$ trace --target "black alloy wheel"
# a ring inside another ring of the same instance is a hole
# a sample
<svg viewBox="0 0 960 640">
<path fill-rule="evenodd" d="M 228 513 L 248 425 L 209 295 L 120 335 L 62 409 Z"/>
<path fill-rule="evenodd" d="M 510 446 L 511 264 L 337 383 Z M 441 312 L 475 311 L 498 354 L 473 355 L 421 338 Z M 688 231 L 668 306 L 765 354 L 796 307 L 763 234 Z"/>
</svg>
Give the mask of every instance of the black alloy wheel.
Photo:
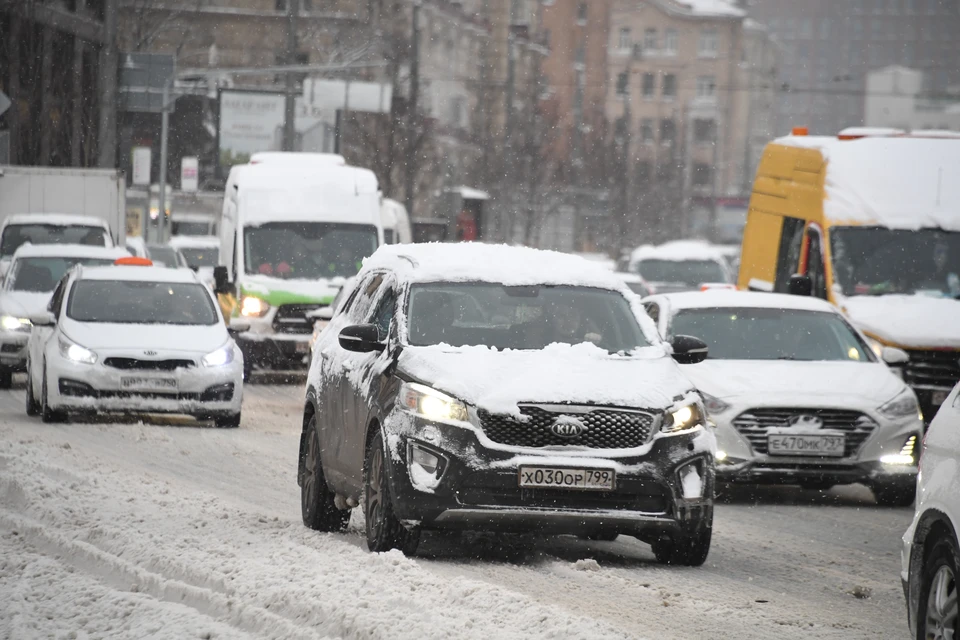
<svg viewBox="0 0 960 640">
<path fill-rule="evenodd" d="M 932 549 L 923 566 L 916 618 L 918 623 L 917 634 L 918 640 L 955 640 L 960 638 L 958 631 L 958 598 L 957 587 L 958 555 L 956 545 L 949 536 L 938 541 Z"/>
<path fill-rule="evenodd" d="M 366 534 L 369 550 L 373 552 L 383 552 L 398 548 L 406 555 L 414 555 L 419 544 L 420 534 L 419 529 L 406 529 L 394 513 L 389 490 L 389 486 L 382 434 L 378 428 L 369 441 L 364 468 L 365 483 L 364 504 L 364 512 L 366 523 Z"/>
<path fill-rule="evenodd" d="M 712 534 L 713 512 L 712 507 L 704 507 L 703 516 L 682 525 L 680 531 L 670 535 L 666 535 L 655 541 L 651 546 L 657 561 L 664 564 L 686 566 L 700 566 L 705 562 L 710 550 Z"/>
<path fill-rule="evenodd" d="M 301 470 L 300 484 L 301 488 L 301 507 L 303 523 L 310 529 L 327 532 L 340 532 L 346 530 L 351 514 L 351 509 L 341 510 L 336 507 L 335 496 L 326 483 L 321 461 L 319 436 L 317 431 L 315 414 L 307 426 L 308 435 L 307 445 Z"/>
</svg>

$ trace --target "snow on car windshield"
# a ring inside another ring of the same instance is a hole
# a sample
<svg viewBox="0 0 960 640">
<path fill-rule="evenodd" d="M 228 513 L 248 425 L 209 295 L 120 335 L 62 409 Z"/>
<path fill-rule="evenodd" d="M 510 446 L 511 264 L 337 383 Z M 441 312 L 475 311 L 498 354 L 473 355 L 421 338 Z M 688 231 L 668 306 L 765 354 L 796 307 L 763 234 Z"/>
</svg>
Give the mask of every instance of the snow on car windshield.
<svg viewBox="0 0 960 640">
<path fill-rule="evenodd" d="M 725 282 L 727 277 L 719 263 L 711 260 L 675 260 L 647 259 L 639 262 L 635 270 L 649 282 L 680 283 L 694 287 L 706 282 Z"/>
<path fill-rule="evenodd" d="M 12 255 L 19 247 L 28 242 L 32 244 L 80 244 L 92 246 L 106 246 L 105 230 L 99 227 L 81 226 L 67 226 L 48 224 L 18 224 L 6 226 L 0 241 L 0 255 L 7 256 Z"/>
<path fill-rule="evenodd" d="M 175 283 L 132 281 L 82 280 L 74 284 L 67 307 L 67 317 L 80 322 L 109 323 L 195 325 L 214 325 L 217 321 L 217 315 L 212 300 L 202 285 L 193 283 Z"/>
<path fill-rule="evenodd" d="M 275 222 L 247 228 L 244 232 L 244 260 L 246 272 L 284 278 L 320 278 L 347 277 L 356 275 L 362 264 L 362 260 L 376 251 L 378 240 L 375 227 L 369 225 L 308 222 Z"/>
<path fill-rule="evenodd" d="M 838 361 L 873 362 L 872 352 L 846 323 L 835 313 L 786 309 L 756 308 L 733 308 L 680 309 L 672 319 L 670 334 L 695 336 L 705 341 L 709 348 L 708 359 Z"/>
<path fill-rule="evenodd" d="M 947 232 L 935 229 L 903 230 L 880 228 L 837 227 L 831 230 L 830 237 L 834 270 L 845 295 L 876 295 L 890 293 L 938 292 L 952 297 L 960 296 L 960 232 Z"/>
<path fill-rule="evenodd" d="M 37 292 L 49 292 L 53 290 L 60 279 L 69 269 L 78 264 L 86 266 L 104 266 L 112 264 L 114 260 L 92 258 L 54 257 L 33 257 L 18 259 L 13 267 L 11 289 L 16 291 Z"/>
<path fill-rule="evenodd" d="M 499 349 L 537 350 L 554 343 L 569 344 L 592 343 L 610 352 L 630 352 L 636 348 L 649 345 L 626 299 L 618 292 L 585 287 L 565 286 L 510 286 L 482 283 L 435 283 L 415 285 L 411 288 L 408 315 L 408 336 L 411 345 L 418 346 L 444 344 L 455 346 L 484 345 Z"/>
<path fill-rule="evenodd" d="M 212 248 L 207 249 L 201 248 L 181 248 L 181 252 L 186 260 L 189 266 L 194 267 L 213 267 L 217 266 L 219 257 L 219 250 Z"/>
</svg>

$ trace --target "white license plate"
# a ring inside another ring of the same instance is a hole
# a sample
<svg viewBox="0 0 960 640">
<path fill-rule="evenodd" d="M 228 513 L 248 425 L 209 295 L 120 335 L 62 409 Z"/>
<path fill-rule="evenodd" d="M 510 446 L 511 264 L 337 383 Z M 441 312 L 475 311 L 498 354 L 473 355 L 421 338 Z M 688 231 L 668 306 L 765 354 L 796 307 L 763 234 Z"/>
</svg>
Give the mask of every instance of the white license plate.
<svg viewBox="0 0 960 640">
<path fill-rule="evenodd" d="M 949 394 L 949 390 L 942 390 L 938 391 L 933 391 L 931 394 L 931 404 L 938 407 L 944 403 Z"/>
<path fill-rule="evenodd" d="M 804 435 L 779 434 L 768 436 L 768 453 L 772 455 L 842 457 L 845 449 L 845 437 L 841 435 Z"/>
<path fill-rule="evenodd" d="M 121 377 L 121 389 L 126 390 L 153 391 L 168 392 L 176 392 L 178 389 L 178 383 L 176 378 L 131 377 Z"/>
<path fill-rule="evenodd" d="M 519 467 L 519 487 L 524 488 L 550 488 L 592 490 L 613 490 L 615 486 L 615 471 L 603 469 L 585 469 L 546 467 Z"/>
</svg>

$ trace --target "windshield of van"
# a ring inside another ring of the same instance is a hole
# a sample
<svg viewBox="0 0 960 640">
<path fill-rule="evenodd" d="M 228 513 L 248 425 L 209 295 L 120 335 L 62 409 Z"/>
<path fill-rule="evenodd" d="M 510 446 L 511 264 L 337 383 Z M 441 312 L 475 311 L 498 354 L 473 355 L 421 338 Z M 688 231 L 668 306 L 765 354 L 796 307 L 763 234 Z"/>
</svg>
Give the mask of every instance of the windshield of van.
<svg viewBox="0 0 960 640">
<path fill-rule="evenodd" d="M 213 300 L 202 285 L 193 283 L 173 283 L 137 281 L 81 280 L 74 284 L 67 307 L 67 316 L 79 322 L 110 323 L 197 325 L 214 325 L 218 320 Z"/>
<path fill-rule="evenodd" d="M 376 250 L 378 241 L 376 228 L 371 225 L 311 222 L 274 222 L 244 229 L 244 261 L 246 273 L 259 274 L 282 278 L 326 278 L 354 276 L 359 271 L 363 258 L 370 256 Z"/>
<path fill-rule="evenodd" d="M 712 260 L 674 260 L 646 259 L 637 263 L 635 269 L 647 282 L 676 283 L 696 287 L 703 283 L 710 282 L 726 282 L 727 278 L 723 268 L 719 263 Z"/>
<path fill-rule="evenodd" d="M 678 311 L 673 317 L 669 330 L 671 335 L 689 335 L 698 337 L 708 344 L 708 359 L 837 361 L 875 362 L 870 350 L 844 320 L 835 313 L 786 309 L 750 308 L 707 308 Z"/>
<path fill-rule="evenodd" d="M 67 257 L 31 257 L 17 259 L 12 267 L 12 280 L 10 288 L 15 291 L 40 292 L 49 292 L 53 291 L 61 277 L 76 264 L 87 266 L 107 266 L 113 264 L 114 259 Z"/>
<path fill-rule="evenodd" d="M 6 227 L 0 240 L 0 256 L 10 256 L 21 246 L 28 242 L 35 244 L 79 244 L 93 246 L 107 246 L 106 233 L 102 227 L 80 226 L 69 226 L 49 224 L 13 224 Z"/>
<path fill-rule="evenodd" d="M 408 315 L 409 344 L 417 346 L 444 344 L 453 346 L 484 345 L 499 349 L 537 350 L 553 343 L 577 344 L 590 342 L 610 352 L 627 352 L 651 344 L 644 335 L 626 299 L 618 292 L 575 286 L 527 286 L 517 287 L 483 283 L 434 283 L 413 286 L 410 291 Z"/>
<path fill-rule="evenodd" d="M 880 295 L 888 293 L 921 293 L 954 297 L 960 296 L 960 232 L 949 232 L 936 229 L 900 230 L 882 228 L 838 227 L 830 231 L 831 252 L 835 276 L 845 295 Z"/>
</svg>

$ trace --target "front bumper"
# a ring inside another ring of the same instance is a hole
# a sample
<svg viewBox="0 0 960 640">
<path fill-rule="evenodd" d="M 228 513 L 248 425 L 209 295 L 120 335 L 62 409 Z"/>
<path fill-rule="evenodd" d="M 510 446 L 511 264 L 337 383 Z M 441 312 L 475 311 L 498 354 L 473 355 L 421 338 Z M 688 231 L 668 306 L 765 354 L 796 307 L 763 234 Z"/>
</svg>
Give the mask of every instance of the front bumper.
<svg viewBox="0 0 960 640">
<path fill-rule="evenodd" d="M 676 531 L 686 522 L 697 522 L 712 510 L 714 488 L 713 437 L 701 427 L 671 436 L 657 438 L 640 453 L 597 458 L 598 450 L 587 452 L 527 449 L 508 451 L 484 447 L 474 430 L 436 424 L 444 438 L 434 445 L 418 437 L 419 428 L 432 423 L 406 416 L 416 424 L 403 435 L 387 431 L 391 450 L 388 459 L 391 496 L 396 514 L 403 521 L 430 529 L 460 529 L 553 534 L 587 534 L 602 530 L 635 535 L 650 542 L 664 532 Z M 613 491 L 519 488 L 519 467 L 542 466 L 581 469 L 611 469 L 617 474 Z M 412 447 L 418 447 L 441 457 L 444 462 L 438 481 L 426 485 L 411 464 Z M 685 490 L 678 472 L 695 468 L 700 480 L 697 491 Z"/>
<path fill-rule="evenodd" d="M 9 331 L 0 331 L 0 365 L 18 371 L 25 371 L 27 358 L 27 346 L 29 338 L 29 332 Z"/>
<path fill-rule="evenodd" d="M 244 357 L 257 366 L 280 368 L 306 368 L 309 364 L 309 359 L 312 334 L 280 334 L 274 335 L 264 334 L 244 333 L 237 337 L 237 342 L 244 354 Z"/>
</svg>

